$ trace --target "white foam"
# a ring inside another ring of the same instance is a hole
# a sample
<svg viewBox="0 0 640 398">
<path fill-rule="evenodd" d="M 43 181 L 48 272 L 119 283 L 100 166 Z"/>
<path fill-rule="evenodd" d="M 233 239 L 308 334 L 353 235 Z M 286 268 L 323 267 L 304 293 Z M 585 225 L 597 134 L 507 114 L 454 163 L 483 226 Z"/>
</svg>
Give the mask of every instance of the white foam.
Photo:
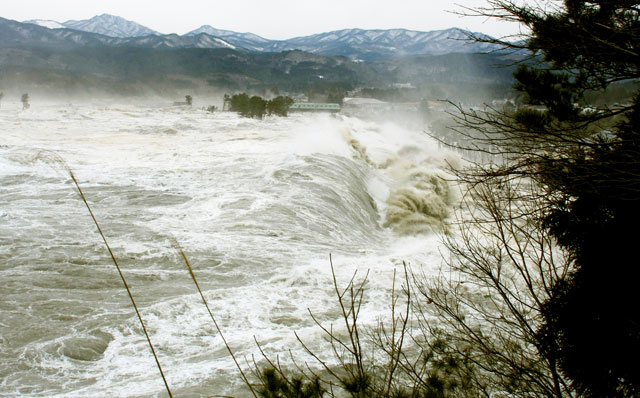
<svg viewBox="0 0 640 398">
<path fill-rule="evenodd" d="M 243 119 L 231 113 L 208 113 L 193 109 L 112 105 L 34 106 L 27 113 L 3 107 L 5 147 L 0 148 L 0 178 L 16 180 L 0 197 L 0 219 L 11 224 L 0 235 L 9 243 L 0 253 L 22 272 L 0 269 L 13 298 L 27 301 L 55 295 L 64 302 L 70 296 L 87 304 L 92 324 L 83 323 L 86 315 L 69 314 L 68 320 L 55 323 L 50 331 L 8 351 L 32 354 L 35 359 L 5 387 L 17 391 L 30 374 L 44 374 L 50 381 L 33 384 L 30 396 L 152 396 L 161 394 L 163 386 L 143 337 L 93 226 L 67 177 L 45 160 L 34 160 L 41 151 L 59 154 L 76 175 L 117 254 L 121 258 L 172 386 L 181 389 L 216 386 L 215 394 L 236 393 L 236 387 L 224 384 L 238 381 L 236 372 L 170 240 L 173 235 L 188 255 L 228 341 L 241 358 L 260 354 L 252 340 L 255 335 L 271 354 L 292 349 L 296 355 L 304 353 L 292 332 L 296 330 L 315 347 L 320 347 L 319 332 L 307 314 L 309 308 L 326 323 L 339 323 L 328 257 L 332 252 L 338 283 L 345 284 L 357 269 L 360 276 L 369 272 L 368 299 L 362 310 L 362 320 L 372 324 L 387 314 L 394 268 L 400 272 L 403 260 L 420 269 L 431 270 L 439 267 L 438 235 L 401 236 L 382 226 L 390 195 L 408 183 L 412 170 L 440 170 L 447 158 L 425 134 L 388 124 L 380 125 L 345 116 L 293 115 L 288 118 Z M 97 361 L 76 361 L 56 352 L 39 355 L 38 351 L 97 329 L 113 335 L 103 356 Z M 46 321 L 48 313 L 34 313 L 27 322 L 2 321 L 17 335 Z M 38 297 L 26 297 L 19 292 L 38 290 Z M 0 316 L 11 313 L 9 308 L 0 306 Z"/>
</svg>

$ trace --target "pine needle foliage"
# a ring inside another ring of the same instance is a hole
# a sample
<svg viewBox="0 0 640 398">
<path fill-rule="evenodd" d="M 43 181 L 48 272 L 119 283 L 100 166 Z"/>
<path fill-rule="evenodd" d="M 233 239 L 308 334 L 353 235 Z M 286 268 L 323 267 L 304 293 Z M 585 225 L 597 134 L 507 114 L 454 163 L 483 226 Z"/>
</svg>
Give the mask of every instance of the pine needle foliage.
<svg viewBox="0 0 640 398">
<path fill-rule="evenodd" d="M 514 75 L 517 81 L 515 88 L 525 96 L 525 105 L 514 111 L 488 110 L 484 112 L 461 109 L 458 118 L 461 134 L 467 136 L 470 149 L 491 153 L 494 161 L 490 164 L 478 164 L 458 174 L 471 185 L 485 184 L 491 180 L 511 181 L 523 178 L 538 187 L 536 199 L 544 210 L 536 214 L 538 224 L 571 258 L 570 271 L 554 285 L 542 304 L 543 321 L 536 331 L 576 391 L 587 397 L 631 397 L 640 395 L 640 375 L 634 362 L 640 355 L 640 317 L 634 293 L 640 273 L 632 232 L 640 222 L 640 91 L 636 90 L 626 101 L 615 103 L 589 103 L 588 99 L 620 82 L 637 82 L 640 77 L 640 4 L 636 1 L 614 0 L 519 2 L 508 0 L 490 0 L 486 9 L 470 10 L 471 14 L 518 22 L 525 28 L 516 41 L 480 38 L 529 55 L 529 63 L 520 66 Z"/>
</svg>

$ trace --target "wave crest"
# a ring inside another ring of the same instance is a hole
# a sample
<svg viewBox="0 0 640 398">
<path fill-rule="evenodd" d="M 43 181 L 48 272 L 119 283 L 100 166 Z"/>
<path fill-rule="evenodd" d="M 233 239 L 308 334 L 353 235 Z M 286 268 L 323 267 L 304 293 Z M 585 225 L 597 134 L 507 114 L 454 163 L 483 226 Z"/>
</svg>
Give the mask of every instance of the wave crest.
<svg viewBox="0 0 640 398">
<path fill-rule="evenodd" d="M 447 219 L 451 213 L 454 197 L 450 184 L 439 172 L 428 170 L 414 170 L 409 176 L 407 183 L 389 195 L 386 212 L 384 226 L 389 227 L 401 235 L 413 235 L 428 232 L 447 232 Z"/>
</svg>

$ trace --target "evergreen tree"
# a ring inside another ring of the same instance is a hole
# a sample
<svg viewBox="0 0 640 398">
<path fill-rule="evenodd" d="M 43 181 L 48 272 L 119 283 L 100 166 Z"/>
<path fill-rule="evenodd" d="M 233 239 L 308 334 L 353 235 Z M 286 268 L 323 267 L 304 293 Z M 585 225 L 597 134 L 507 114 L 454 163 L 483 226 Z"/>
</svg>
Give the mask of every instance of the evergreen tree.
<svg viewBox="0 0 640 398">
<path fill-rule="evenodd" d="M 236 112 L 245 117 L 250 117 L 249 106 L 249 102 L 250 98 L 245 92 L 240 94 L 236 94 L 230 97 L 226 96 L 224 101 L 227 102 L 229 111 Z"/>
<path fill-rule="evenodd" d="M 229 110 L 231 98 L 228 94 L 224 94 L 223 101 L 223 110 Z"/>
<path fill-rule="evenodd" d="M 257 118 L 262 119 L 266 112 L 267 101 L 258 96 L 252 96 L 249 100 L 249 116 Z"/>
<path fill-rule="evenodd" d="M 279 96 L 267 102 L 267 111 L 269 115 L 287 116 L 290 107 L 294 102 L 292 98 L 288 97 Z"/>
<path fill-rule="evenodd" d="M 572 257 L 572 272 L 552 289 L 551 296 L 544 304 L 544 322 L 538 333 L 551 352 L 556 352 L 561 368 L 572 381 L 577 391 L 588 397 L 631 397 L 640 395 L 640 374 L 636 362 L 640 355 L 640 313 L 636 291 L 640 273 L 640 265 L 635 252 L 635 231 L 640 222 L 640 100 L 638 96 L 619 106 L 606 105 L 586 111 L 585 95 L 604 90 L 613 83 L 638 79 L 640 72 L 640 2 L 618 0 L 548 2 L 544 4 L 524 5 L 511 1 L 489 1 L 493 8 L 477 10 L 480 14 L 521 22 L 530 32 L 524 41 L 508 43 L 494 40 L 514 50 L 525 50 L 531 57 L 515 73 L 516 89 L 524 93 L 529 105 L 518 110 L 486 113 L 464 112 L 462 125 L 475 129 L 468 137 L 485 142 L 474 144 L 507 160 L 500 165 L 493 164 L 464 175 L 473 182 L 487 179 L 525 177 L 542 187 L 546 211 L 540 223 Z"/>
<path fill-rule="evenodd" d="M 224 99 L 224 103 L 225 109 L 228 105 L 228 110 L 237 112 L 244 117 L 263 118 L 265 114 L 283 116 L 287 116 L 289 107 L 293 104 L 293 100 L 288 97 L 279 96 L 272 100 L 267 101 L 258 96 L 249 97 L 245 92 L 240 94 L 236 94 L 230 97 L 225 94 Z"/>
</svg>

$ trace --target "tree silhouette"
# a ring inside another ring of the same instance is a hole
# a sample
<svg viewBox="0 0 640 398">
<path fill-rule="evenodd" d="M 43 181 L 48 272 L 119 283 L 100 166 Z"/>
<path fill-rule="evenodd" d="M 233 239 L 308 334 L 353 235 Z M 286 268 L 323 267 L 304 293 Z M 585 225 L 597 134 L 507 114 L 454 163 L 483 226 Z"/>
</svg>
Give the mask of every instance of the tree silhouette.
<svg viewBox="0 0 640 398">
<path fill-rule="evenodd" d="M 30 108 L 29 99 L 29 95 L 30 94 L 26 93 L 21 96 L 21 101 L 23 105 L 23 110 L 28 109 Z"/>
<path fill-rule="evenodd" d="M 640 313 L 637 309 L 637 284 L 640 268 L 635 252 L 636 239 L 634 232 L 640 222 L 640 104 L 637 96 L 622 105 L 606 104 L 597 107 L 584 101 L 586 97 L 617 83 L 640 77 L 640 8 L 637 2 L 621 1 L 584 1 L 570 0 L 545 4 L 497 0 L 489 2 L 490 8 L 475 10 L 476 14 L 520 22 L 529 33 L 521 40 L 507 42 L 483 38 L 477 39 L 502 44 L 515 52 L 526 50 L 529 59 L 515 72 L 516 88 L 524 94 L 526 105 L 517 110 L 465 111 L 459 116 L 460 132 L 466 136 L 467 148 L 491 154 L 495 161 L 461 174 L 471 184 L 500 180 L 526 179 L 540 188 L 539 196 L 544 208 L 537 221 L 571 257 L 571 272 L 553 287 L 551 296 L 543 303 L 544 325 L 537 331 L 550 352 L 557 352 L 557 361 L 578 391 L 586 397 L 627 397 L 640 395 L 640 373 L 633 364 L 640 355 Z"/>
</svg>

